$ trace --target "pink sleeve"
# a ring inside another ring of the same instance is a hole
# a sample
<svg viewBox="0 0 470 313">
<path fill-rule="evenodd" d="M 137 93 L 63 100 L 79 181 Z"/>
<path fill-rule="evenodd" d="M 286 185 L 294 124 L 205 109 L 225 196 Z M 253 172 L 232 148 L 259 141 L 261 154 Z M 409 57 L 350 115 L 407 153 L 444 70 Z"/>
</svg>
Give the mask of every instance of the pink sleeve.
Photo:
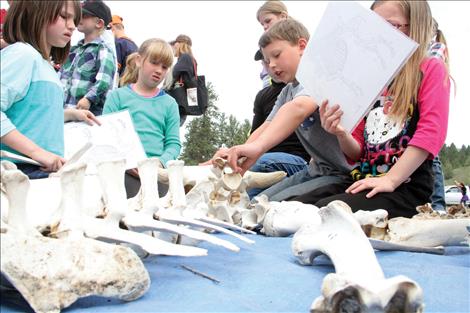
<svg viewBox="0 0 470 313">
<path fill-rule="evenodd" d="M 410 145 L 423 149 L 429 152 L 428 160 L 434 158 L 439 152 L 445 141 L 447 132 L 449 108 L 450 88 L 450 82 L 447 70 L 442 60 L 438 58 L 430 58 L 423 61 L 421 65 L 421 71 L 423 76 L 418 94 L 418 101 L 419 119 L 416 130 L 409 144 Z"/>
<path fill-rule="evenodd" d="M 361 152 L 363 151 L 365 143 L 364 137 L 365 121 L 363 118 L 361 121 L 356 127 L 351 134 L 352 136 L 360 146 L 361 150 Z M 348 157 L 345 154 L 346 160 L 347 158 L 348 163 L 352 165 L 356 163 L 357 160 L 352 160 Z"/>
<path fill-rule="evenodd" d="M 364 137 L 365 124 L 365 120 L 363 118 L 361 121 L 356 127 L 351 134 L 353 138 L 357 141 L 361 148 L 361 152 L 363 150 L 365 142 Z"/>
</svg>

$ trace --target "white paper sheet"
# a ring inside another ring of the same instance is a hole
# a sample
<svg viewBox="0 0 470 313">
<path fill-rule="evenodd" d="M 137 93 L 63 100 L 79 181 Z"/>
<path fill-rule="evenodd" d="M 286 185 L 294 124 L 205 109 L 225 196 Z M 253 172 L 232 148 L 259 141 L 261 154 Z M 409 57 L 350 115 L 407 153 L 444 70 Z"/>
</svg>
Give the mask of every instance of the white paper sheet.
<svg viewBox="0 0 470 313">
<path fill-rule="evenodd" d="M 381 17 L 372 11 L 354 2 L 342 1 L 329 3 L 320 22 L 310 39 L 304 54 L 299 65 L 296 78 L 319 105 L 323 100 L 328 99 L 330 105 L 339 104 L 344 113 L 340 124 L 350 133 L 369 110 L 382 91 L 392 80 L 416 49 L 418 44 L 396 29 Z"/>
<path fill-rule="evenodd" d="M 146 155 L 139 137 L 134 128 L 130 115 L 128 111 L 122 111 L 114 113 L 103 115 L 97 117 L 102 124 L 101 126 L 95 125 L 91 126 L 83 122 L 72 122 L 64 124 L 64 135 L 65 149 L 64 154 L 66 159 L 70 158 L 77 150 L 84 146 L 87 142 L 92 142 L 92 147 L 78 160 L 91 164 L 107 160 L 121 159 L 126 158 L 126 169 L 137 168 L 137 162 L 146 158 Z M 87 172 L 93 172 L 93 168 L 92 170 Z"/>
</svg>

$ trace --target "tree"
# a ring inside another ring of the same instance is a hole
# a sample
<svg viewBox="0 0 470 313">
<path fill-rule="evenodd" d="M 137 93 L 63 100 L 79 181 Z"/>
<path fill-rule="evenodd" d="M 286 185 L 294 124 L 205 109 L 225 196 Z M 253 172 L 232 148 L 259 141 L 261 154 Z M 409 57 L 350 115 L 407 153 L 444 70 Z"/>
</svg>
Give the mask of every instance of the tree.
<svg viewBox="0 0 470 313">
<path fill-rule="evenodd" d="M 238 144 L 244 143 L 248 137 L 251 126 L 250 122 L 246 119 L 242 124 L 232 115 L 227 117 L 225 113 L 220 112 L 216 105 L 218 98 L 211 83 L 207 84 L 208 89 L 209 101 L 205 114 L 190 121 L 187 126 L 183 151 L 180 158 L 184 161 L 186 165 L 195 165 L 201 162 L 209 160 L 222 144 L 229 147 Z"/>
</svg>

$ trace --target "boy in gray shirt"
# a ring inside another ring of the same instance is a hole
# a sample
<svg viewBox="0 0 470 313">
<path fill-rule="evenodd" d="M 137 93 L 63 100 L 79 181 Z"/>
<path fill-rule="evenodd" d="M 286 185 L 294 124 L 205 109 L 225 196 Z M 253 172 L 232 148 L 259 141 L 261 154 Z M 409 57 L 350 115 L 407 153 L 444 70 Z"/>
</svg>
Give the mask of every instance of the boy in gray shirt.
<svg viewBox="0 0 470 313">
<path fill-rule="evenodd" d="M 312 158 L 308 168 L 289 177 L 260 193 L 268 195 L 270 201 L 282 201 L 312 191 L 323 186 L 341 182 L 350 181 L 349 174 L 355 164 L 349 164 L 340 148 L 337 138 L 324 130 L 321 125 L 318 110 L 319 105 L 312 99 L 295 79 L 296 72 L 309 38 L 309 34 L 306 28 L 299 22 L 291 18 L 277 23 L 261 36 L 259 43 L 266 61 L 277 80 L 288 83 L 281 92 L 272 111 L 265 122 L 250 136 L 245 144 L 218 151 L 215 155 L 226 157 L 231 167 L 242 174 L 252 166 L 261 155 L 295 131 L 306 150 Z M 247 158 L 241 165 L 237 164 L 238 159 L 243 157 Z"/>
</svg>

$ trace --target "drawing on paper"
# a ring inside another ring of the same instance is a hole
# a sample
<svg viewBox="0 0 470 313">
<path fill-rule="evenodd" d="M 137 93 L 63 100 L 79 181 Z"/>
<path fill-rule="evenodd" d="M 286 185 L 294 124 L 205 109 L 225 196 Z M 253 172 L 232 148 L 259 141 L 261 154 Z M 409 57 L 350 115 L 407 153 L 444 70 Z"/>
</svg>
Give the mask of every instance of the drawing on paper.
<svg viewBox="0 0 470 313">
<path fill-rule="evenodd" d="M 298 69 L 296 77 L 310 95 L 319 103 L 327 99 L 330 104 L 339 104 L 344 112 L 341 123 L 348 131 L 352 131 L 354 127 L 366 113 L 382 91 L 398 72 L 417 47 L 417 44 L 373 12 L 354 2 L 341 3 L 331 2 L 328 6 L 315 32 L 309 41 Z"/>
<path fill-rule="evenodd" d="M 93 146 L 79 159 L 89 164 L 95 164 L 107 160 L 125 158 L 127 162 L 126 166 L 128 169 L 136 167 L 138 161 L 146 158 L 146 156 L 139 138 L 135 130 L 128 112 L 124 111 L 97 117 L 103 125 L 99 126 L 95 125 L 91 126 L 81 122 L 66 123 L 64 129 L 65 151 L 65 158 L 68 158 L 89 141 Z"/>
</svg>

